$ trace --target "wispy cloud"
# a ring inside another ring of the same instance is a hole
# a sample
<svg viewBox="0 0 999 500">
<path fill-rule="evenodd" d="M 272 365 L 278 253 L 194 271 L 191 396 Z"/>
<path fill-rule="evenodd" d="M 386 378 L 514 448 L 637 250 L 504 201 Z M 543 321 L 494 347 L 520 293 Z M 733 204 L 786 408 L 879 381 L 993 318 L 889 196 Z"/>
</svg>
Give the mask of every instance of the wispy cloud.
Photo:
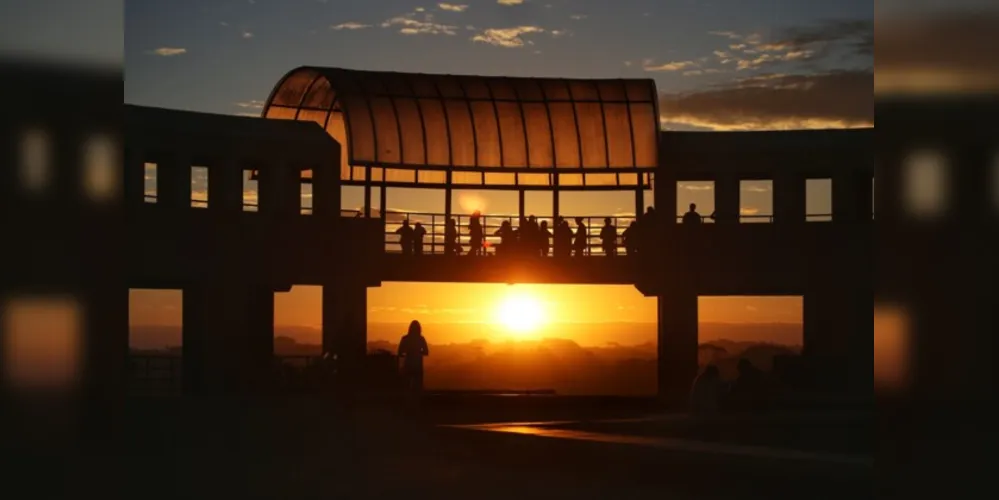
<svg viewBox="0 0 999 500">
<path fill-rule="evenodd" d="M 243 31 L 241 36 L 243 37 L 241 38 L 247 39 L 251 38 L 255 35 L 251 32 L 249 31 Z"/>
<path fill-rule="evenodd" d="M 336 30 L 356 30 L 363 29 L 372 27 L 368 24 L 364 24 L 356 22 L 347 22 L 331 26 L 331 29 Z"/>
<path fill-rule="evenodd" d="M 151 54 L 164 57 L 168 57 L 180 55 L 188 53 L 186 48 L 168 47 L 160 47 L 148 52 Z"/>
<path fill-rule="evenodd" d="M 669 72 L 685 70 L 697 67 L 697 63 L 693 61 L 677 61 L 656 65 L 647 60 L 643 67 L 644 70 L 650 72 Z"/>
<path fill-rule="evenodd" d="M 510 6 L 519 5 L 523 4 L 526 0 L 497 0 L 497 3 L 501 5 Z"/>
<path fill-rule="evenodd" d="M 584 14 L 574 14 L 570 16 L 570 19 L 575 20 L 582 20 L 587 18 L 588 16 Z"/>
<path fill-rule="evenodd" d="M 524 39 L 523 35 L 538 33 L 543 33 L 545 29 L 535 26 L 519 26 L 510 28 L 501 28 L 487 29 L 481 33 L 472 37 L 472 41 L 485 43 L 500 47 L 513 48 L 520 48 L 533 43 Z"/>
<path fill-rule="evenodd" d="M 260 113 L 247 112 L 239 112 L 235 113 L 236 116 L 247 117 L 259 118 L 260 117 Z"/>
<path fill-rule="evenodd" d="M 380 27 L 387 28 L 398 27 L 401 34 L 410 35 L 424 34 L 435 35 L 455 35 L 459 28 L 456 26 L 443 24 L 434 22 L 432 15 L 427 14 L 422 21 L 414 18 L 415 14 L 409 14 L 402 16 L 397 16 L 382 23 Z"/>
<path fill-rule="evenodd" d="M 456 12 L 463 12 L 468 9 L 469 5 L 461 4 L 439 3 L 438 6 L 441 10 L 445 11 Z"/>
<path fill-rule="evenodd" d="M 229 25 L 229 23 L 225 21 L 221 21 L 220 20 L 219 25 L 223 27 L 228 27 Z"/>
<path fill-rule="evenodd" d="M 760 34 L 749 34 L 745 35 L 730 31 L 713 31 L 708 34 L 724 37 L 737 43 L 727 43 L 727 49 L 733 53 L 720 50 L 713 52 L 722 64 L 735 64 L 738 70 L 759 69 L 771 65 L 827 59 L 840 60 L 844 56 L 872 56 L 873 40 L 873 23 L 869 20 L 829 20 L 821 23 L 784 29 L 770 40 L 765 41 Z"/>
<path fill-rule="evenodd" d="M 233 104 L 238 107 L 245 108 L 262 109 L 264 106 L 264 101 L 258 100 L 249 100 L 251 101 L 237 102 Z"/>
</svg>

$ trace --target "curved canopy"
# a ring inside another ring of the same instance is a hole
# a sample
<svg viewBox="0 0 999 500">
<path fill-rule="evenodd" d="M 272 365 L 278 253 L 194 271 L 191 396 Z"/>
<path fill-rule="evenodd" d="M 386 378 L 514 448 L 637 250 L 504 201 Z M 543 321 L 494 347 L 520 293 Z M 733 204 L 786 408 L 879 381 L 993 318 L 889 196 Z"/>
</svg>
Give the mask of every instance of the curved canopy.
<svg viewBox="0 0 999 500">
<path fill-rule="evenodd" d="M 264 108 L 263 117 L 316 122 L 345 147 L 340 174 L 346 184 L 364 184 L 370 167 L 372 183 L 415 186 L 496 187 L 583 189 L 589 186 L 631 189 L 648 184 L 648 176 L 658 163 L 658 113 L 657 92 L 653 80 L 580 80 L 413 74 L 304 67 L 289 72 L 275 87 Z"/>
</svg>

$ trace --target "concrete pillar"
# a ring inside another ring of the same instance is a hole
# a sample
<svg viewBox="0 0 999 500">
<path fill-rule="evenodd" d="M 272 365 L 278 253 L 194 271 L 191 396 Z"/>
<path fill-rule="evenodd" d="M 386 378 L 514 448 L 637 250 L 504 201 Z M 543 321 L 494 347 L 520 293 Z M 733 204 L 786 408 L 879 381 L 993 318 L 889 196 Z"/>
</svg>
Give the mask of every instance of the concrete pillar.
<svg viewBox="0 0 999 500">
<path fill-rule="evenodd" d="M 858 222 L 869 221 L 872 210 L 872 184 L 869 175 L 861 171 L 845 169 L 834 174 L 832 180 L 832 198 L 833 222 Z"/>
<path fill-rule="evenodd" d="M 322 297 L 323 339 L 323 351 L 334 354 L 342 367 L 348 370 L 356 369 L 363 361 L 367 353 L 367 288 L 361 285 L 341 283 L 324 286 Z"/>
<path fill-rule="evenodd" d="M 178 155 L 173 155 L 162 158 L 157 164 L 157 205 L 180 209 L 191 208 L 191 163 L 186 157 Z"/>
<path fill-rule="evenodd" d="M 229 213 L 237 213 L 243 211 L 243 172 L 241 164 L 236 160 L 229 159 L 212 165 L 208 167 L 208 206 L 210 210 Z"/>
<path fill-rule="evenodd" d="M 855 371 L 859 367 L 853 363 L 866 363 L 871 360 L 873 345 L 873 300 L 871 295 L 856 295 L 853 290 L 829 283 L 812 285 L 803 296 L 803 354 L 817 385 L 824 389 L 842 391 L 850 387 L 851 365 Z M 869 371 L 873 378 L 873 365 L 868 364 L 854 374 Z M 871 341 L 864 347 L 859 347 L 865 338 Z M 859 354 L 856 349 L 863 349 Z M 866 315 L 865 308 L 870 310 Z"/>
<path fill-rule="evenodd" d="M 273 346 L 274 296 L 269 286 L 230 283 L 202 284 L 185 288 L 183 302 L 183 342 L 184 368 L 183 373 L 185 390 L 192 393 L 217 395 L 250 396 L 264 389 L 271 376 L 273 361 Z"/>
<path fill-rule="evenodd" d="M 279 214 L 288 215 L 300 213 L 301 183 L 301 174 L 297 167 L 289 164 L 268 164 L 260 167 L 258 181 L 259 211 L 265 214 Z"/>
<path fill-rule="evenodd" d="M 715 190 L 715 210 L 716 222 L 723 223 L 738 223 L 740 212 L 740 181 L 738 177 L 734 175 L 722 175 L 715 179 L 714 192 Z M 711 215 L 708 213 L 702 213 L 702 215 Z"/>
<path fill-rule="evenodd" d="M 145 163 L 142 151 L 134 149 L 126 149 L 124 160 L 124 186 L 123 186 L 125 202 L 125 206 L 129 208 L 140 206 L 144 203 L 145 182 Z"/>
<path fill-rule="evenodd" d="M 773 211 L 775 218 L 775 223 L 800 223 L 806 221 L 806 180 L 804 176 L 793 172 L 780 172 L 774 176 L 773 185 Z"/>
<path fill-rule="evenodd" d="M 84 297 L 85 312 L 81 367 L 84 391 L 88 405 L 85 422 L 88 430 L 104 435 L 119 429 L 121 413 L 127 390 L 129 349 L 129 295 L 127 287 L 105 284 L 93 286 Z"/>
<path fill-rule="evenodd" d="M 333 162 L 320 164 L 313 169 L 312 181 L 313 185 L 313 215 L 324 217 L 339 217 L 341 208 L 339 157 Z"/>
<path fill-rule="evenodd" d="M 658 390 L 660 398 L 671 407 L 680 408 L 686 406 L 691 385 L 697 374 L 698 368 L 698 295 L 690 289 L 682 291 L 671 291 L 664 295 L 658 297 Z"/>
<path fill-rule="evenodd" d="M 657 172 L 654 181 L 654 203 L 659 217 L 665 224 L 675 224 L 678 222 L 677 191 L 678 188 L 676 179 L 670 176 L 664 175 L 664 172 Z M 687 211 L 684 207 L 683 212 Z"/>
</svg>

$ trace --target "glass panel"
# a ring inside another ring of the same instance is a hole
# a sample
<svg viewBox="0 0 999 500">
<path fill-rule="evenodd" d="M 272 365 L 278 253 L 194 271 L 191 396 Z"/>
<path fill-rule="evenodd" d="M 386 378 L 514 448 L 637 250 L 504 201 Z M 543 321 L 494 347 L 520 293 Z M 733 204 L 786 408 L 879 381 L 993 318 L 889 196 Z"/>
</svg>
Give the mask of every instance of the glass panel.
<svg viewBox="0 0 999 500">
<path fill-rule="evenodd" d="M 326 124 L 326 119 L 329 112 L 328 111 L 310 110 L 302 109 L 299 113 L 298 121 L 308 122 L 310 121 L 318 124 L 320 128 L 324 127 Z"/>
<path fill-rule="evenodd" d="M 501 186 L 505 185 L 512 186 L 516 185 L 516 174 L 512 173 L 495 173 L 487 172 L 485 175 L 485 183 L 491 186 Z"/>
<path fill-rule="evenodd" d="M 593 83 L 582 81 L 570 81 L 569 85 L 572 96 L 573 99 L 577 101 L 584 100 L 597 100 L 598 98 L 596 87 Z"/>
<path fill-rule="evenodd" d="M 500 140 L 494 105 L 489 101 L 477 101 L 471 103 L 476 134 L 478 162 L 480 167 L 498 167 L 502 165 L 500 154 Z"/>
<path fill-rule="evenodd" d="M 575 174 L 559 173 L 559 180 L 560 186 L 582 186 L 583 182 L 583 174 Z"/>
<path fill-rule="evenodd" d="M 371 168 L 371 176 L 372 182 L 382 182 L 384 179 L 384 168 Z"/>
<path fill-rule="evenodd" d="M 418 171 L 418 181 L 422 184 L 445 184 L 447 179 L 445 171 Z"/>
<path fill-rule="evenodd" d="M 617 81 L 604 81 L 598 82 L 598 86 L 601 100 L 606 101 L 622 101 L 626 100 L 626 96 L 623 84 Z"/>
<path fill-rule="evenodd" d="M 445 166 L 450 163 L 450 144 L 448 138 L 448 131 L 441 101 L 434 99 L 420 99 L 418 102 L 424 121 L 426 136 L 427 158 L 427 165 Z"/>
<path fill-rule="evenodd" d="M 403 155 L 402 162 L 409 165 L 422 165 L 426 163 L 424 147 L 423 126 L 416 101 L 408 98 L 395 98 L 394 102 L 399 119 L 402 132 L 402 151 Z"/>
<path fill-rule="evenodd" d="M 452 181 L 454 184 L 481 185 L 483 180 L 483 174 L 476 172 L 452 172 Z"/>
<path fill-rule="evenodd" d="M 266 118 L 271 119 L 295 119 L 296 108 L 292 108 L 276 106 L 272 106 L 267 109 L 266 114 Z"/>
<path fill-rule="evenodd" d="M 657 167 L 657 148 L 658 132 L 657 121 L 654 115 L 654 107 L 650 104 L 630 104 L 634 135 L 635 151 L 635 167 Z"/>
<path fill-rule="evenodd" d="M 592 103 L 575 103 L 580 135 L 580 139 L 583 155 L 583 167 L 607 167 L 606 147 L 602 113 L 600 104 Z"/>
<path fill-rule="evenodd" d="M 467 102 L 462 100 L 449 100 L 445 102 L 450 130 L 450 140 L 453 166 L 474 167 L 476 159 L 475 154 L 475 140 L 471 118 L 469 114 Z"/>
<path fill-rule="evenodd" d="M 298 107 L 303 96 L 310 85 L 318 75 L 315 71 L 309 70 L 301 70 L 291 75 L 282 83 L 281 87 L 275 94 L 271 104 Z"/>
<path fill-rule="evenodd" d="M 388 182 L 393 182 L 412 183 L 416 181 L 416 173 L 414 170 L 402 169 L 393 169 L 389 168 L 385 170 L 385 180 Z"/>
<path fill-rule="evenodd" d="M 550 101 L 566 101 L 570 100 L 569 90 L 566 82 L 562 80 L 548 79 L 540 82 L 543 89 L 546 99 Z"/>
<path fill-rule="evenodd" d="M 329 109 L 332 105 L 335 94 L 331 87 L 329 80 L 324 77 L 320 77 L 318 81 L 315 82 L 302 102 L 302 107 L 308 107 L 325 109 Z"/>
<path fill-rule="evenodd" d="M 464 88 L 466 94 L 469 99 L 481 99 L 486 100 L 491 99 L 491 95 L 487 86 L 483 78 L 479 77 L 465 77 L 461 79 L 461 83 Z"/>
<path fill-rule="evenodd" d="M 618 173 L 619 179 L 619 184 L 623 186 L 639 186 L 639 175 L 636 173 Z"/>
<path fill-rule="evenodd" d="M 361 162 L 375 162 L 375 155 L 374 132 L 369 109 L 364 99 L 356 96 L 344 95 L 343 103 L 345 108 L 345 118 L 348 124 L 348 130 L 351 148 L 350 152 L 351 156 L 350 161 L 354 164 Z"/>
<path fill-rule="evenodd" d="M 574 114 L 574 109 L 572 103 L 555 102 L 557 103 L 549 103 L 549 110 L 551 117 L 555 142 L 555 154 L 556 166 L 561 168 L 580 167 L 580 153 Z"/>
<path fill-rule="evenodd" d="M 614 186 L 618 184 L 617 179 L 617 174 L 597 173 L 586 173 L 586 185 L 591 186 Z"/>
<path fill-rule="evenodd" d="M 491 90 L 494 99 L 511 100 L 516 100 L 517 97 L 508 79 L 492 79 L 487 82 Z"/>
<path fill-rule="evenodd" d="M 632 102 L 654 102 L 654 88 L 652 83 L 641 81 L 630 81 L 626 83 L 626 91 L 628 100 Z"/>
<path fill-rule="evenodd" d="M 401 164 L 400 140 L 398 127 L 391 99 L 385 98 L 372 98 L 370 102 L 376 126 L 376 145 L 377 149 L 376 161 L 385 164 Z"/>
<path fill-rule="evenodd" d="M 519 78 L 512 80 L 518 99 L 522 101 L 544 101 L 544 96 L 538 83 L 536 80 L 523 78 Z"/>
<path fill-rule="evenodd" d="M 456 77 L 448 76 L 440 76 L 436 78 L 437 86 L 442 96 L 446 98 L 464 98 L 464 93 L 462 89 L 458 84 L 458 81 Z"/>
<path fill-rule="evenodd" d="M 627 104 L 604 104 L 604 109 L 608 133 L 607 137 L 611 167 L 633 167 L 631 132 Z"/>
<path fill-rule="evenodd" d="M 524 132 L 523 122 L 518 104 L 513 102 L 497 102 L 496 105 L 499 117 L 503 151 L 504 165 L 510 167 L 527 167 L 527 155 Z"/>
<path fill-rule="evenodd" d="M 365 167 L 352 167 L 352 181 L 364 181 L 365 179 L 366 170 Z"/>
<path fill-rule="evenodd" d="M 545 104 L 539 103 L 524 103 L 522 106 L 526 120 L 529 151 L 529 165 L 535 167 L 554 168 L 551 131 Z"/>
<path fill-rule="evenodd" d="M 534 174 L 532 173 L 528 174 L 522 173 L 518 175 L 518 180 L 520 185 L 537 186 L 546 186 L 550 184 L 550 174 Z"/>
</svg>

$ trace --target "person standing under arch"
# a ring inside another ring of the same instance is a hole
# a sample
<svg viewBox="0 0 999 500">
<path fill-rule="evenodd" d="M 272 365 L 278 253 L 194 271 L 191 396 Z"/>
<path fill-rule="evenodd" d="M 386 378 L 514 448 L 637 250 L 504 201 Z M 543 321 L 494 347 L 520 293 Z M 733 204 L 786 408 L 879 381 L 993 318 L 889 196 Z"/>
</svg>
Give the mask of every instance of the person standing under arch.
<svg viewBox="0 0 999 500">
<path fill-rule="evenodd" d="M 413 320 L 410 324 L 407 334 L 400 341 L 398 349 L 398 356 L 402 361 L 402 373 L 405 384 L 406 391 L 413 395 L 421 395 L 423 390 L 423 358 L 429 355 L 428 344 L 422 334 L 422 327 L 418 320 Z"/>
</svg>

